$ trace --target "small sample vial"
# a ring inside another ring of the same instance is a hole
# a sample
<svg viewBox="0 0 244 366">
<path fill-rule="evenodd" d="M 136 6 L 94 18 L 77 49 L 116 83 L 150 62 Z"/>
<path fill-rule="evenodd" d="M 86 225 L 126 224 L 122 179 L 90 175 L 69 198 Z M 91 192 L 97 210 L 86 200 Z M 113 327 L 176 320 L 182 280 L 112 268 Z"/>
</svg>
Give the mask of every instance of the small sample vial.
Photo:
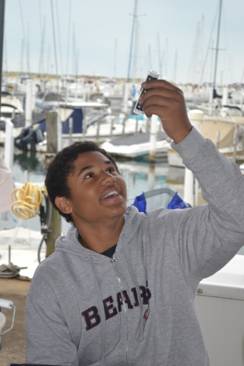
<svg viewBox="0 0 244 366">
<path fill-rule="evenodd" d="M 133 112 L 136 114 L 143 114 L 142 106 L 139 102 L 139 100 L 141 96 L 145 91 L 143 88 L 141 88 L 138 99 L 135 105 Z M 145 81 L 156 80 L 159 78 L 159 74 L 157 72 L 153 71 L 152 71 L 150 72 L 149 72 L 147 77 Z"/>
</svg>

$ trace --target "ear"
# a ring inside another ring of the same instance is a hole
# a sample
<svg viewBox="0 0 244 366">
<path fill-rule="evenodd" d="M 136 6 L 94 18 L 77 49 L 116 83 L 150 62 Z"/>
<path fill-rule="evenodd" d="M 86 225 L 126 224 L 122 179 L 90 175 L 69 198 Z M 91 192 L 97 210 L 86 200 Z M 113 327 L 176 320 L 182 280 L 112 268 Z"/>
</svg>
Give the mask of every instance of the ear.
<svg viewBox="0 0 244 366">
<path fill-rule="evenodd" d="M 62 196 L 57 196 L 55 199 L 55 204 L 60 211 L 65 214 L 71 214 L 72 212 L 72 207 L 70 202 L 66 197 Z"/>
</svg>

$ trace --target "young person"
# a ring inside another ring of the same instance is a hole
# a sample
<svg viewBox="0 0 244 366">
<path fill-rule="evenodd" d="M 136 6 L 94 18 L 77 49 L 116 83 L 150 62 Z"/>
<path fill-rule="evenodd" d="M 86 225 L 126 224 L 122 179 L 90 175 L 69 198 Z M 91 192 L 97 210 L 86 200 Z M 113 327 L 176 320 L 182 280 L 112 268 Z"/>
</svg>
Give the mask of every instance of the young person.
<svg viewBox="0 0 244 366">
<path fill-rule="evenodd" d="M 36 271 L 28 297 L 27 308 L 27 362 L 34 364 L 73 366 L 117 366 L 129 365 L 138 366 L 208 366 L 208 359 L 194 309 L 194 298 L 199 281 L 217 271 L 231 259 L 244 243 L 244 179 L 238 167 L 219 154 L 212 142 L 205 139 L 192 127 L 187 115 L 183 93 L 175 86 L 161 79 L 144 83 L 145 92 L 140 100 L 147 116 L 159 115 L 164 130 L 173 141 L 172 146 L 181 156 L 186 166 L 193 171 L 201 186 L 207 205 L 183 210 L 160 210 L 144 215 L 126 204 L 126 186 L 114 160 L 104 151 L 92 143 L 77 143 L 60 151 L 48 168 L 46 184 L 51 201 L 63 216 L 74 224 L 67 235 L 58 239 L 55 252 L 42 263 Z"/>
</svg>

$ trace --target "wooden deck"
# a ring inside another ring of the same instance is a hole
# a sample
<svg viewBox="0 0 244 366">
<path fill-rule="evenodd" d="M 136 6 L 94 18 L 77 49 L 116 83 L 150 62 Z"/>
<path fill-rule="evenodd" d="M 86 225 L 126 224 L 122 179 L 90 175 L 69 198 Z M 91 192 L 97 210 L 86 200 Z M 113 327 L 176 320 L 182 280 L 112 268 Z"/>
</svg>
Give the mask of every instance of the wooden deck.
<svg viewBox="0 0 244 366">
<path fill-rule="evenodd" d="M 25 279 L 4 279 L 0 278 L 0 298 L 4 298 L 13 301 L 16 307 L 16 317 L 14 327 L 11 331 L 2 337 L 2 348 L 0 351 L 0 366 L 7 366 L 11 363 L 23 363 L 25 360 L 25 302 L 27 293 L 30 285 L 30 281 Z"/>
</svg>

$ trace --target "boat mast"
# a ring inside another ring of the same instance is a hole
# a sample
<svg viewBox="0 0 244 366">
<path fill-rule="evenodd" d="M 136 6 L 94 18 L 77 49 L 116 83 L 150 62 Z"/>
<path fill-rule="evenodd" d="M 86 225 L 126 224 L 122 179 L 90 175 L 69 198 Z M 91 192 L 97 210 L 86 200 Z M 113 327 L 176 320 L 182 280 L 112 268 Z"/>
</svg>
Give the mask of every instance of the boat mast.
<svg viewBox="0 0 244 366">
<path fill-rule="evenodd" d="M 161 44 L 160 33 L 157 33 L 157 37 L 158 51 L 158 61 L 159 73 L 161 77 L 163 76 L 162 73 L 162 59 L 161 48 Z"/>
<path fill-rule="evenodd" d="M 220 36 L 221 22 L 222 10 L 222 6 L 223 0 L 219 0 L 219 6 L 218 21 L 217 34 L 215 52 L 214 68 L 213 83 L 212 91 L 213 93 L 213 98 L 216 93 L 217 71 L 218 63 L 219 50 L 220 50 L 219 46 L 220 42 Z"/>
<path fill-rule="evenodd" d="M 132 62 L 134 47 L 135 38 L 136 24 L 138 15 L 137 11 L 138 5 L 138 0 L 134 0 L 134 9 L 132 17 L 133 17 L 132 24 L 131 37 L 130 41 L 129 58 L 127 76 L 127 81 L 130 81 L 131 79 L 131 74 Z"/>
<path fill-rule="evenodd" d="M 52 26 L 53 40 L 54 52 L 55 70 L 57 82 L 57 89 L 59 92 L 58 79 L 58 64 L 57 47 L 56 32 L 55 25 L 54 8 L 54 4 L 53 0 L 50 0 L 51 12 Z"/>
<path fill-rule="evenodd" d="M 4 35 L 4 23 L 5 5 L 5 0 L 1 0 L 3 1 L 0 1 L 0 113 L 1 111 L 1 101 L 2 83 L 2 76 L 3 58 L 3 53 Z"/>
<path fill-rule="evenodd" d="M 43 22 L 41 26 L 41 43 L 40 48 L 39 65 L 39 72 L 40 78 L 43 73 L 44 75 L 44 57 L 45 43 L 46 31 L 46 27 L 45 16 L 43 19 Z"/>
<path fill-rule="evenodd" d="M 118 44 L 118 40 L 116 37 L 114 40 L 114 44 L 113 59 L 113 73 L 112 77 L 115 78 L 117 77 L 117 56 Z"/>
</svg>

